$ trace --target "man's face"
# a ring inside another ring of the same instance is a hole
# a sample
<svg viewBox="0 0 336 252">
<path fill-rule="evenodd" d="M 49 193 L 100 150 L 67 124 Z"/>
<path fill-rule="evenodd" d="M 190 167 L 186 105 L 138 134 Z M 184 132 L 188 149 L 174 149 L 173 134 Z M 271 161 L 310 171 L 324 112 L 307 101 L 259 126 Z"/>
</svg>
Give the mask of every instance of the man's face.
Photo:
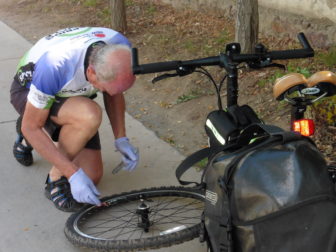
<svg viewBox="0 0 336 252">
<path fill-rule="evenodd" d="M 107 92 L 111 96 L 122 93 L 123 92 L 130 88 L 133 84 L 135 80 L 135 76 L 131 73 L 121 73 L 117 75 L 113 81 L 109 82 L 102 82 L 98 80 L 97 76 L 93 67 L 89 66 L 87 70 L 87 77 L 89 82 L 96 88 L 103 92 Z"/>
<path fill-rule="evenodd" d="M 132 74 L 130 75 L 120 74 L 116 76 L 116 77 L 114 80 L 108 83 L 101 83 L 105 92 L 112 96 L 112 95 L 119 94 L 125 91 L 130 88 L 133 84 L 135 80 L 135 76 Z"/>
</svg>

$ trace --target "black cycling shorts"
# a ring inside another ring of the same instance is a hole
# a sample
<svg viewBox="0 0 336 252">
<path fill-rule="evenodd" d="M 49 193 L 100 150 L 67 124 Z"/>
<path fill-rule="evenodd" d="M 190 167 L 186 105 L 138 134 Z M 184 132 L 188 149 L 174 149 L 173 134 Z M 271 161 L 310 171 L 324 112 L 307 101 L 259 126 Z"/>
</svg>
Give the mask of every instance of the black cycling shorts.
<svg viewBox="0 0 336 252">
<path fill-rule="evenodd" d="M 27 100 L 27 96 L 29 92 L 29 89 L 21 85 L 16 81 L 14 79 L 10 91 L 10 100 L 12 104 L 18 113 L 22 116 L 24 112 Z M 62 127 L 51 120 L 50 116 L 57 116 L 59 110 L 68 98 L 63 98 L 57 97 L 51 108 L 49 114 L 49 116 L 44 127 L 44 128 L 49 134 L 53 141 L 57 142 L 61 128 Z M 85 148 L 97 150 L 101 149 L 100 139 L 99 136 L 99 131 L 89 140 L 85 146 Z"/>
</svg>

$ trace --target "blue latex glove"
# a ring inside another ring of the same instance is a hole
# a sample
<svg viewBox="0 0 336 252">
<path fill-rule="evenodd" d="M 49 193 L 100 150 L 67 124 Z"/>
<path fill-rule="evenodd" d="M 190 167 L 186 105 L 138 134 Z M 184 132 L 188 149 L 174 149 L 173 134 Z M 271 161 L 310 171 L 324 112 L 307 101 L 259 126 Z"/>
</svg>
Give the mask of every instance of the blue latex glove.
<svg viewBox="0 0 336 252">
<path fill-rule="evenodd" d="M 137 167 L 139 159 L 139 155 L 137 149 L 130 143 L 128 138 L 126 137 L 122 137 L 115 140 L 115 146 L 117 150 L 118 151 L 123 155 L 122 160 L 124 164 L 123 170 L 130 171 L 132 171 Z"/>
<path fill-rule="evenodd" d="M 83 203 L 88 203 L 94 205 L 101 205 L 101 203 L 98 197 L 100 194 L 99 192 L 92 181 L 81 168 L 79 170 L 72 175 L 69 179 L 69 181 L 73 198 L 78 202 Z"/>
</svg>

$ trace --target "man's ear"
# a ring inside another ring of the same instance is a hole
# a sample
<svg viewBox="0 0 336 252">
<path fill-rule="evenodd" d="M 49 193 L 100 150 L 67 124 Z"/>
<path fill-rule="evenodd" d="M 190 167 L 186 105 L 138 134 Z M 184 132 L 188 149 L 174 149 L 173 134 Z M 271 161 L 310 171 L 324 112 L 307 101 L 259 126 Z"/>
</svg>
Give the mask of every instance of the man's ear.
<svg viewBox="0 0 336 252">
<path fill-rule="evenodd" d="M 97 79 L 96 73 L 94 67 L 91 65 L 90 64 L 87 68 L 86 73 L 87 77 L 90 82 L 92 81 L 96 81 Z"/>
</svg>

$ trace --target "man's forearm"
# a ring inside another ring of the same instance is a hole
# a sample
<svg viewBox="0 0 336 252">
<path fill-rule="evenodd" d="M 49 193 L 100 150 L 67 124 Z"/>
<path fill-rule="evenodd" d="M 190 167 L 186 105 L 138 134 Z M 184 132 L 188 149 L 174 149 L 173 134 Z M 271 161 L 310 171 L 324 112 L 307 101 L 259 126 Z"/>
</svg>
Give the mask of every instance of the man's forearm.
<svg viewBox="0 0 336 252">
<path fill-rule="evenodd" d="M 114 135 L 116 139 L 122 137 L 126 136 L 125 121 L 125 100 L 123 94 L 119 94 L 112 96 L 107 95 L 109 94 L 104 93 L 104 103 L 107 114 L 111 123 L 112 128 Z"/>
<path fill-rule="evenodd" d="M 55 166 L 62 174 L 68 178 L 70 178 L 72 174 L 76 172 L 78 168 L 76 167 L 66 155 L 60 152 L 52 141 L 43 130 L 38 128 L 34 129 L 31 129 L 23 127 L 22 130 L 25 137 L 38 153 L 45 159 Z"/>
</svg>

